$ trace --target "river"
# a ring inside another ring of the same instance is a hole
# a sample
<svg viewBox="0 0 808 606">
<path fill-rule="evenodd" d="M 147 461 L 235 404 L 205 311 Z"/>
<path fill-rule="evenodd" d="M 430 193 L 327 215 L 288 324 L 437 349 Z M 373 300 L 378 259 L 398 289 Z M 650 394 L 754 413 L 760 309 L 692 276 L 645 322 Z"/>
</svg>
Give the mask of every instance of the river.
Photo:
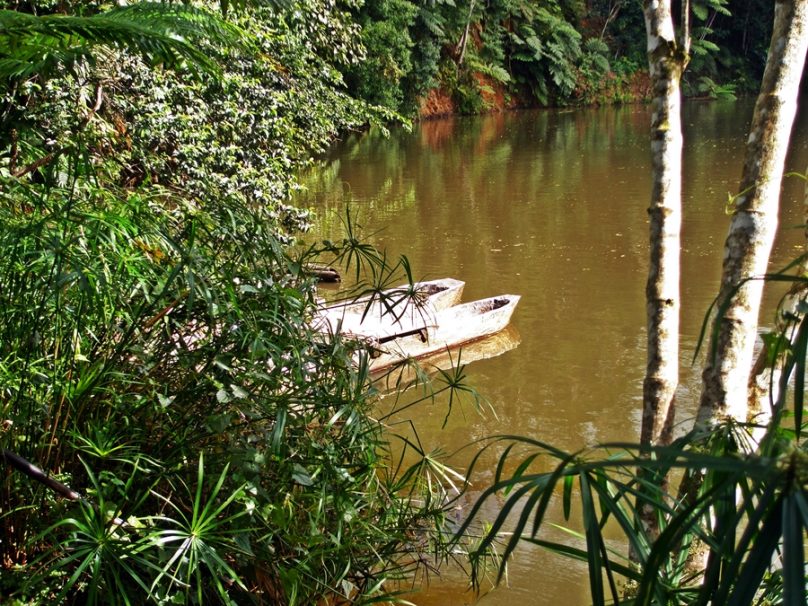
<svg viewBox="0 0 808 606">
<path fill-rule="evenodd" d="M 488 399 L 494 412 L 479 414 L 469 402 L 454 408 L 445 426 L 446 401 L 421 406 L 411 415 L 424 448 L 453 453 L 473 441 L 497 433 L 521 433 L 572 451 L 598 442 L 638 440 L 645 355 L 645 289 L 648 241 L 646 210 L 650 196 L 649 157 L 649 107 L 630 106 L 565 111 L 526 111 L 425 122 L 408 131 L 395 128 L 388 138 L 375 131 L 347 138 L 304 180 L 308 189 L 298 202 L 316 209 L 320 237 L 340 236 L 339 217 L 349 203 L 369 240 L 395 258 L 406 254 L 418 280 L 449 276 L 466 281 L 465 301 L 511 292 L 523 296 L 512 322 L 519 345 L 499 356 L 471 363 L 467 368 L 468 381 Z M 700 362 L 691 364 L 703 317 L 717 291 L 723 243 L 729 222 L 726 208 L 729 192 L 737 192 L 745 135 L 752 109 L 750 102 L 689 102 L 684 108 L 685 139 L 681 351 L 682 372 L 677 420 L 686 428 L 698 402 Z M 577 605 L 589 603 L 585 568 L 537 549 L 519 549 L 509 569 L 508 581 L 495 590 L 485 589 L 479 604 Z M 771 268 L 778 268 L 801 251 L 803 181 L 790 177 L 784 185 L 780 230 Z M 410 599 L 419 606 L 455 606 L 476 603 L 461 573 L 450 568 Z M 802 112 L 793 140 L 787 170 L 804 172 L 808 159 L 808 112 Z M 467 447 L 448 460 L 462 471 L 476 450 Z M 496 463 L 493 457 L 475 478 L 475 490 L 483 488 Z M 777 294 L 768 294 L 763 323 L 772 321 Z"/>
</svg>

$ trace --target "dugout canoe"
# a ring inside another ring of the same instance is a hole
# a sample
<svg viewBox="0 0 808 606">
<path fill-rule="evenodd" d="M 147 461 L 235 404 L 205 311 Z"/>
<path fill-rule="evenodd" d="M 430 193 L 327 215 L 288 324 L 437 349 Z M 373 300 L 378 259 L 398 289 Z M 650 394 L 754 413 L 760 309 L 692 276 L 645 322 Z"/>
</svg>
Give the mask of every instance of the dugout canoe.
<svg viewBox="0 0 808 606">
<path fill-rule="evenodd" d="M 385 336 L 369 343 L 368 347 L 371 353 L 370 367 L 372 372 L 377 373 L 409 359 L 419 360 L 443 351 L 449 351 L 500 332 L 507 327 L 521 297 L 518 295 L 506 294 L 467 303 L 455 305 L 435 313 L 434 321 L 423 326 L 421 330 L 412 334 L 397 336 Z"/>
<path fill-rule="evenodd" d="M 425 326 L 434 324 L 436 314 L 457 304 L 461 298 L 465 283 L 452 278 L 444 278 L 437 280 L 417 282 L 412 285 L 404 285 L 375 294 L 371 296 L 339 303 L 334 303 L 321 308 L 316 312 L 313 324 L 320 332 L 339 333 L 346 335 L 378 340 L 420 329 Z"/>
</svg>

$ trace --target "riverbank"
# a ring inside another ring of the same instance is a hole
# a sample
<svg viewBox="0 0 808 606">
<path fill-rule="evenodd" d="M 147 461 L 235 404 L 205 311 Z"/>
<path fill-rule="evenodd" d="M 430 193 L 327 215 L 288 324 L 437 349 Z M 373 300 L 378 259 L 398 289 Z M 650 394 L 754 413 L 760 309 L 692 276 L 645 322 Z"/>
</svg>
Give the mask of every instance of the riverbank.
<svg viewBox="0 0 808 606">
<path fill-rule="evenodd" d="M 532 109 L 553 107 L 553 105 L 543 104 L 524 87 L 510 87 L 482 73 L 473 73 L 473 79 L 479 99 L 479 111 L 471 112 L 463 111 L 457 92 L 444 85 L 433 87 L 419 100 L 417 116 L 419 120 L 431 120 L 461 114 L 478 114 L 495 113 L 515 109 Z M 576 88 L 575 101 L 570 104 L 579 107 L 585 107 L 649 102 L 651 95 L 650 78 L 646 70 L 637 70 L 630 73 L 607 72 L 602 79 L 595 84 L 583 82 Z"/>
<path fill-rule="evenodd" d="M 314 51 L 314 40 L 292 22 L 331 23 L 317 7 L 298 5 L 287 19 L 273 9 L 257 7 L 229 22 L 193 7 L 134 4 L 96 13 L 88 8 L 71 15 L 6 11 L 4 23 L 14 23 L 3 58 L 26 74 L 6 74 L 0 90 L 7 102 L 0 119 L 0 308 L 1 460 L 16 461 L 0 482 L 0 595 L 16 604 L 67 603 L 230 603 L 317 604 L 386 600 L 388 580 L 414 574 L 424 552 L 449 555 L 441 525 L 446 493 L 422 462 L 408 472 L 393 455 L 367 375 L 353 366 L 354 343 L 311 331 L 314 287 L 302 271 L 309 263 L 342 261 L 364 276 L 391 276 L 384 257 L 352 237 L 299 250 L 286 247 L 309 226 L 309 213 L 288 204 L 297 171 L 341 134 L 390 117 L 347 94 L 330 63 Z M 70 489 L 45 490 L 37 479 L 47 476 Z M 330 56 L 342 39 L 316 36 Z M 124 23 L 138 35 L 124 37 L 111 23 Z M 215 47 L 209 33 L 232 33 Z M 19 473 L 23 459 L 42 473 Z M 97 43 L 116 36 L 114 48 Z"/>
</svg>

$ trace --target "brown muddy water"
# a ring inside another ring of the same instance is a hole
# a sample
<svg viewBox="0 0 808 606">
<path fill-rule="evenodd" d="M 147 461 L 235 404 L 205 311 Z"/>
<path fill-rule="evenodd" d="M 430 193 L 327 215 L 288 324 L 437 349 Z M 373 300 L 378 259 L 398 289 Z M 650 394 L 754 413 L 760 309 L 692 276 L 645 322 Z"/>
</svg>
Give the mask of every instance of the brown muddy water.
<svg viewBox="0 0 808 606">
<path fill-rule="evenodd" d="M 442 400 L 407 410 L 392 431 L 406 432 L 411 419 L 424 448 L 453 455 L 446 460 L 462 472 L 478 448 L 465 445 L 493 434 L 520 433 L 572 451 L 601 442 L 638 440 L 641 391 L 645 360 L 644 299 L 648 242 L 646 211 L 650 194 L 648 133 L 651 113 L 643 106 L 568 111 L 528 111 L 426 122 L 409 132 L 395 129 L 387 139 L 375 131 L 348 138 L 304 180 L 308 190 L 297 203 L 314 208 L 318 216 L 317 236 L 342 237 L 340 218 L 349 203 L 367 238 L 394 258 L 406 254 L 418 280 L 449 276 L 466 281 L 465 301 L 511 292 L 523 296 L 512 322 L 518 346 L 496 357 L 473 362 L 466 369 L 469 382 L 487 398 L 493 410 L 479 414 L 470 401 L 455 405 L 444 427 L 448 403 Z M 682 372 L 678 416 L 681 427 L 688 427 L 698 400 L 700 362 L 691 364 L 703 317 L 717 291 L 723 243 L 729 220 L 725 210 L 729 192 L 737 192 L 745 135 L 752 109 L 750 102 L 691 102 L 684 107 L 685 133 L 681 351 Z M 500 605 L 575 605 L 589 603 L 588 586 L 584 566 L 525 545 L 510 564 L 507 582 L 476 597 L 467 591 L 467 581 L 461 571 L 449 566 L 409 599 L 419 606 Z M 801 250 L 803 181 L 791 177 L 784 184 L 780 232 L 771 268 L 778 269 Z M 808 112 L 803 112 L 792 139 L 788 170 L 804 172 L 808 163 Z M 497 458 L 490 456 L 473 478 L 475 491 L 482 490 L 493 476 Z M 762 322 L 771 322 L 778 294 L 769 293 Z M 501 502 L 491 501 L 483 513 L 491 520 Z M 559 502 L 553 518 L 561 522 Z"/>
</svg>

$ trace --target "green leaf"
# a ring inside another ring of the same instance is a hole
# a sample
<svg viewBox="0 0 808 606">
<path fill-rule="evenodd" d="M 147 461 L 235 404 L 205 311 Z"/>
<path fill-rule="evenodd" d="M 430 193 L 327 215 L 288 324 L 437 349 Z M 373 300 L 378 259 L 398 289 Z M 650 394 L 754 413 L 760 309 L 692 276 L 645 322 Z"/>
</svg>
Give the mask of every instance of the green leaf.
<svg viewBox="0 0 808 606">
<path fill-rule="evenodd" d="M 706 21 L 708 17 L 708 8 L 705 6 L 697 2 L 691 3 L 691 8 L 694 15 L 701 21 Z"/>
<path fill-rule="evenodd" d="M 574 477 L 570 475 L 564 478 L 563 489 L 563 513 L 565 520 L 569 520 L 571 509 L 572 492 L 574 484 Z"/>
<path fill-rule="evenodd" d="M 234 45 L 245 39 L 238 28 L 205 11 L 186 5 L 141 2 L 132 5 L 119 7 L 88 17 L 60 15 L 46 15 L 40 16 L 8 10 L 0 10 L 0 30 L 4 31 L 0 44 L 0 77 L 25 78 L 35 74 L 48 74 L 62 66 L 71 66 L 81 60 L 94 60 L 93 47 L 106 45 L 126 49 L 142 55 L 147 60 L 172 66 L 187 64 L 208 72 L 217 73 L 219 68 L 198 44 L 198 40 L 211 40 Z"/>
<path fill-rule="evenodd" d="M 698 46 L 706 51 L 715 53 L 720 51 L 720 48 L 714 43 L 710 41 L 705 39 L 706 40 L 701 40 Z"/>
<path fill-rule="evenodd" d="M 740 569 L 736 584 L 727 602 L 727 606 L 748 606 L 754 599 L 760 583 L 769 567 L 782 535 L 783 523 L 783 499 L 779 498 L 773 504 L 764 520 L 757 539 L 748 551 L 746 562 Z"/>
<path fill-rule="evenodd" d="M 784 605 L 789 606 L 803 606 L 806 601 L 806 589 L 804 528 L 802 524 L 799 504 L 795 501 L 795 495 L 789 495 L 783 501 L 783 541 L 784 545 L 782 562 L 784 583 Z"/>
<path fill-rule="evenodd" d="M 581 503 L 584 528 L 585 532 L 587 549 L 590 559 L 589 574 L 590 588 L 592 599 L 595 604 L 605 604 L 605 598 L 601 568 L 604 563 L 601 557 L 601 546 L 602 538 L 590 486 L 589 480 L 586 474 L 579 474 L 579 482 L 581 493 Z"/>
<path fill-rule="evenodd" d="M 311 486 L 315 483 L 312 478 L 309 474 L 307 470 L 299 464 L 295 463 L 293 467 L 292 477 L 294 481 L 303 486 Z"/>
<path fill-rule="evenodd" d="M 234 396 L 235 397 L 241 399 L 245 399 L 250 396 L 249 392 L 239 385 L 235 384 L 231 384 L 231 390 Z"/>
</svg>

